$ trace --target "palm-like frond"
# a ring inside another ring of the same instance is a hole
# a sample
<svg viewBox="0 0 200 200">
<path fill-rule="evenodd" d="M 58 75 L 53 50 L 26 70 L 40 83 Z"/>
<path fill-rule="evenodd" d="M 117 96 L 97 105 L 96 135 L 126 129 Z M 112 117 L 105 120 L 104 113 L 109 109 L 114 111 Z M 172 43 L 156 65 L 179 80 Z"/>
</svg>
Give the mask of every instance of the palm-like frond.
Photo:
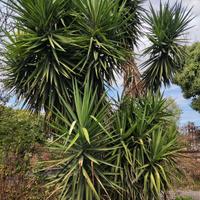
<svg viewBox="0 0 200 200">
<path fill-rule="evenodd" d="M 174 178 L 178 175 L 180 171 L 178 165 L 177 161 L 180 156 L 180 152 L 181 148 L 182 148 L 178 142 L 178 135 L 175 127 L 171 127 L 167 132 L 163 129 L 157 129 L 151 133 L 151 140 L 145 146 L 144 152 L 146 158 L 139 160 L 139 163 L 142 163 L 140 168 L 137 173 L 141 176 L 141 180 L 143 184 L 143 190 L 145 199 L 160 199 L 160 195 L 165 192 L 170 188 Z M 173 168 L 173 172 L 171 171 Z"/>
<path fill-rule="evenodd" d="M 140 39 L 140 36 L 142 36 L 142 23 L 144 23 L 144 14 L 146 11 L 143 7 L 143 2 L 144 4 L 145 0 L 128 0 L 126 1 L 125 2 L 125 6 L 127 10 L 127 12 L 126 16 L 128 16 L 129 23 L 127 27 L 125 27 L 125 32 L 127 36 L 127 37 L 123 39 L 125 44 L 129 48 L 134 52 L 134 47 L 138 47 L 138 43 Z M 134 96 L 135 97 L 139 96 L 143 93 L 144 93 L 143 87 L 143 83 L 141 81 L 141 75 L 139 71 L 138 67 L 133 57 L 132 55 L 123 65 L 124 79 L 124 94 L 132 97 Z M 124 3 L 124 1 L 121 2 Z"/>
<path fill-rule="evenodd" d="M 88 42 L 85 49 L 87 51 L 83 55 L 83 62 L 80 70 L 90 71 L 93 78 L 99 84 L 97 84 L 99 88 L 103 88 L 105 82 L 109 84 L 111 81 L 115 80 L 115 74 L 121 73 L 122 67 L 122 63 L 133 53 L 127 47 L 124 41 L 129 38 L 130 40 L 130 35 L 127 35 L 126 31 L 125 31 L 131 22 L 129 20 L 131 14 L 127 15 L 127 10 L 124 4 L 117 1 L 102 0 L 98 1 L 90 0 L 75 0 L 76 9 L 74 14 L 77 18 L 73 29 L 78 30 L 78 34 L 86 37 Z"/>
<path fill-rule="evenodd" d="M 146 11 L 144 7 L 143 8 L 143 3 L 147 0 L 129 0 L 123 1 L 125 0 L 120 0 L 121 3 L 124 4 L 125 7 L 127 11 L 126 12 L 126 16 L 128 19 L 128 23 L 124 30 L 126 35 L 127 35 L 124 41 L 124 42 L 130 49 L 134 50 L 134 47 L 137 46 L 141 36 L 143 35 L 143 31 L 142 30 L 143 26 L 142 25 L 144 21 L 144 14 Z"/>
<path fill-rule="evenodd" d="M 121 200 L 144 199 L 159 199 L 161 193 L 166 191 L 170 186 L 172 177 L 171 170 L 175 174 L 178 172 L 176 160 L 181 149 L 178 140 L 177 128 L 170 122 L 171 112 L 167 110 L 166 100 L 162 96 L 149 94 L 147 96 L 137 99 L 125 99 L 119 106 L 120 109 L 111 112 L 109 104 L 105 101 L 103 96 L 99 101 L 96 94 L 97 90 L 94 92 L 92 85 L 86 82 L 85 88 L 82 94 L 76 82 L 74 85 L 74 94 L 73 99 L 74 103 L 74 107 L 62 99 L 67 115 L 63 115 L 58 109 L 56 115 L 58 120 L 51 124 L 54 135 L 54 140 L 49 146 L 55 159 L 51 161 L 44 162 L 45 167 L 44 171 L 49 174 L 47 186 L 55 188 L 54 192 L 60 193 L 60 199 L 84 199 L 88 200 L 93 199 L 117 199 Z"/>
<path fill-rule="evenodd" d="M 72 92 L 72 79 L 77 78 L 78 84 L 84 82 L 85 76 L 90 75 L 91 80 L 93 80 L 94 87 L 98 87 L 98 94 L 101 95 L 105 89 L 105 83 L 109 84 L 111 81 L 115 80 L 115 74 L 122 72 L 122 64 L 132 55 L 131 44 L 134 44 L 139 35 L 139 26 L 138 18 L 134 18 L 139 15 L 140 1 L 136 1 L 135 7 L 126 6 L 127 1 L 91 0 L 66 0 L 68 1 L 60 0 L 35 0 L 37 1 L 30 0 L 26 1 L 22 0 L 12 1 L 5 2 L 9 8 L 13 10 L 13 20 L 15 24 L 15 32 L 12 34 L 7 34 L 8 38 L 5 41 L 6 52 L 5 53 L 7 67 L 5 69 L 7 79 L 5 83 L 6 87 L 12 90 L 17 94 L 18 98 L 25 98 L 25 103 L 30 109 L 38 111 L 44 108 L 47 112 L 55 107 L 62 111 L 60 96 L 71 102 Z"/>
<path fill-rule="evenodd" d="M 183 7 L 181 3 L 176 3 L 172 6 L 171 8 L 169 2 L 165 4 L 160 3 L 160 9 L 157 13 L 151 5 L 150 7 L 150 13 L 147 13 L 146 20 L 145 20 L 148 25 L 148 31 L 147 36 L 151 44 L 144 52 L 144 56 L 149 56 L 149 59 L 142 65 L 145 69 L 143 77 L 146 82 L 147 87 L 149 87 L 154 91 L 160 88 L 162 83 L 165 85 L 169 85 L 173 78 L 175 72 L 182 67 L 185 55 L 183 45 L 185 41 L 184 36 L 185 32 L 190 28 L 188 26 L 192 19 L 191 14 L 191 9 L 189 10 Z"/>
<path fill-rule="evenodd" d="M 122 103 L 119 110 L 115 113 L 114 128 L 115 132 L 121 139 L 121 148 L 114 151 L 117 156 L 115 163 L 116 167 L 113 171 L 118 173 L 115 178 L 115 181 L 120 183 L 120 185 L 123 189 L 121 197 L 113 193 L 113 199 L 127 200 L 138 199 L 138 200 L 143 199 L 147 200 L 154 199 L 160 199 L 160 194 L 166 191 L 170 186 L 172 176 L 171 172 L 172 168 L 174 174 L 178 173 L 176 159 L 179 155 L 181 148 L 179 144 L 177 131 L 175 126 L 171 124 L 170 120 L 171 113 L 166 108 L 166 100 L 159 95 L 148 94 L 148 96 L 138 99 L 125 99 Z"/>
<path fill-rule="evenodd" d="M 42 164 L 46 166 L 44 170 L 53 175 L 49 176 L 47 186 L 50 187 L 52 186 L 56 189 L 52 192 L 58 192 L 60 195 L 60 199 L 83 199 L 88 200 L 95 199 L 99 200 L 103 198 L 110 199 L 109 189 L 115 190 L 117 192 L 118 187 L 116 183 L 114 183 L 112 178 L 114 174 L 110 173 L 115 157 L 112 155 L 113 149 L 117 149 L 119 145 L 117 141 L 118 139 L 113 137 L 109 130 L 111 121 L 108 114 L 109 105 L 104 103 L 104 98 L 98 100 L 97 96 L 89 82 L 87 82 L 84 88 L 84 93 L 81 94 L 76 82 L 74 86 L 74 96 L 73 98 L 75 106 L 73 109 L 63 98 L 63 105 L 67 113 L 67 117 L 58 111 L 56 116 L 59 120 L 59 123 L 53 123 L 51 128 L 54 128 L 54 141 L 48 145 L 56 159 L 52 161 L 47 161 Z M 115 142 L 115 146 L 111 145 Z"/>
<path fill-rule="evenodd" d="M 59 42 L 54 39 L 54 34 L 55 34 L 63 30 L 63 18 L 69 16 L 66 12 L 69 5 L 69 1 L 56 0 L 44 1 L 46 0 L 26 1 L 21 0 L 17 1 L 10 0 L 12 1 L 8 1 L 8 5 L 13 11 L 13 17 L 16 24 L 15 32 L 12 34 L 8 34 L 8 39 L 5 40 L 5 44 L 7 51 L 5 55 L 7 67 L 5 69 L 7 77 L 5 83 L 6 87 L 13 90 L 17 94 L 18 98 L 23 98 L 30 109 L 39 111 L 43 108 L 46 110 L 50 109 L 54 106 L 61 109 L 59 96 L 62 96 L 69 100 L 69 91 L 72 87 L 70 75 L 74 66 L 71 62 L 66 62 L 64 55 L 66 50 L 61 46 Z"/>
</svg>

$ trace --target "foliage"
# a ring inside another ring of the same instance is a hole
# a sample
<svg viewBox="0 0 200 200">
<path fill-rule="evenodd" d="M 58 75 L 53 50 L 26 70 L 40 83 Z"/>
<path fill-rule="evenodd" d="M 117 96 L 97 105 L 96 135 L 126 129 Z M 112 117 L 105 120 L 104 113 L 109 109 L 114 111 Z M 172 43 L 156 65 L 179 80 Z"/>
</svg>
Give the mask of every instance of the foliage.
<svg viewBox="0 0 200 200">
<path fill-rule="evenodd" d="M 182 113 L 182 111 L 179 106 L 173 98 L 169 97 L 170 98 L 167 98 L 166 102 L 167 106 L 167 110 L 169 110 L 172 114 L 172 121 L 176 123 L 177 122 L 178 122 Z"/>
<path fill-rule="evenodd" d="M 115 126 L 116 132 L 121 138 L 122 148 L 118 150 L 117 168 L 115 170 L 119 172 L 120 176 L 118 177 L 122 187 L 126 189 L 122 197 L 114 198 L 112 199 L 159 199 L 161 193 L 166 191 L 169 187 L 174 175 L 178 172 L 178 168 L 176 166 L 176 157 L 181 148 L 178 142 L 178 134 L 175 126 L 170 126 L 172 113 L 168 111 L 166 101 L 159 95 L 154 96 L 151 94 L 148 95 L 138 100 L 132 99 L 125 100 L 116 114 Z M 173 169 L 173 174 L 171 173 L 171 169 Z"/>
<path fill-rule="evenodd" d="M 7 67 L 5 69 L 7 77 L 5 83 L 8 89 L 14 90 L 19 98 L 24 98 L 27 105 L 31 110 L 40 111 L 44 106 L 45 112 L 56 108 L 62 112 L 64 112 L 60 95 L 67 101 L 72 103 L 72 80 L 75 76 L 81 86 L 84 81 L 84 77 L 89 74 L 95 88 L 98 86 L 99 96 L 105 89 L 105 84 L 115 80 L 115 74 L 122 71 L 122 65 L 132 54 L 131 48 L 140 34 L 140 13 L 142 0 L 138 0 L 133 2 L 129 1 L 99 0 L 100 1 L 88 0 L 48 0 L 25 1 L 19 0 L 10 0 L 8 3 L 4 2 L 9 8 L 13 10 L 13 18 L 16 25 L 14 34 L 8 34 L 8 38 L 5 41 L 6 50 L 5 55 Z"/>
<path fill-rule="evenodd" d="M 193 200 L 192 197 L 188 197 L 178 196 L 178 198 L 177 196 L 175 200 Z"/>
<path fill-rule="evenodd" d="M 55 192 L 60 193 L 60 199 L 68 199 L 70 196 L 72 200 L 83 198 L 86 200 L 95 199 L 117 199 L 121 200 L 142 199 L 160 199 L 160 193 L 165 191 L 170 187 L 170 183 L 178 171 L 176 160 L 179 154 L 181 147 L 178 142 L 178 134 L 175 126 L 170 126 L 171 122 L 170 117 L 172 113 L 167 110 L 166 102 L 161 96 L 149 94 L 145 97 L 139 99 L 125 100 L 120 103 L 120 108 L 115 111 L 111 111 L 108 105 L 103 103 L 96 98 L 96 94 L 92 92 L 91 86 L 87 83 L 82 97 L 76 83 L 74 87 L 74 95 L 75 109 L 72 109 L 70 105 L 63 100 L 63 104 L 68 113 L 66 118 L 62 113 L 58 112 L 57 116 L 62 122 L 55 123 L 51 124 L 54 129 L 54 140 L 48 145 L 53 155 L 57 155 L 57 159 L 42 162 L 42 170 L 48 174 L 48 170 L 51 175 L 47 177 L 47 187 L 55 186 Z"/>
<path fill-rule="evenodd" d="M 133 50 L 135 46 L 138 46 L 138 44 L 140 37 L 141 36 L 143 35 L 141 30 L 142 26 L 142 24 L 144 21 L 144 14 L 146 11 L 143 7 L 143 2 L 144 4 L 145 0 L 129 0 L 123 1 L 125 0 L 121 0 L 119 1 L 123 4 L 124 3 L 127 10 L 126 16 L 128 16 L 128 19 L 129 25 L 126 30 L 126 32 L 127 36 L 130 34 L 130 37 L 126 37 L 125 38 L 125 43 L 128 47 L 129 48 Z"/>
<path fill-rule="evenodd" d="M 12 109 L 4 106 L 0 106 L 0 149 L 4 152 L 12 152 L 18 154 L 23 154 L 30 151 L 34 146 L 36 143 L 41 142 L 44 140 L 43 136 L 42 121 L 36 116 L 31 116 L 27 111 L 15 110 Z"/>
<path fill-rule="evenodd" d="M 14 157 L 9 156 L 9 162 L 3 164 L 7 164 L 3 167 L 5 168 L 0 168 L 0 199 L 3 200 L 8 200 L 6 199 L 13 200 L 28 200 L 26 199 L 33 200 L 37 200 L 46 199 L 46 193 L 42 186 L 41 181 L 41 180 L 31 174 L 32 173 L 31 169 L 25 171 L 23 170 L 16 172 L 16 160 L 20 158 L 12 156 Z M 26 162 L 27 168 L 28 164 L 27 161 L 23 161 Z"/>
<path fill-rule="evenodd" d="M 24 98 L 26 106 L 30 109 L 36 111 L 46 110 L 47 116 L 51 116 L 50 112 L 56 108 L 60 111 L 64 113 L 60 96 L 70 103 L 73 103 L 72 98 L 72 81 L 75 77 L 81 87 L 85 77 L 89 75 L 99 96 L 105 91 L 105 85 L 109 85 L 113 81 L 115 81 L 115 75 L 123 73 L 126 69 L 124 64 L 133 56 L 134 46 L 137 46 L 142 31 L 141 27 L 144 20 L 143 16 L 146 11 L 142 6 L 143 0 L 124 0 L 114 1 L 102 0 L 98 1 L 90 0 L 49 0 L 48 3 L 44 0 L 31 1 L 11 0 L 7 2 L 3 1 L 8 8 L 13 11 L 12 15 L 15 26 L 13 34 L 7 33 L 7 37 L 5 40 L 5 62 L 7 67 L 4 68 L 6 78 L 5 83 L 6 87 L 16 93 L 19 99 Z M 156 12 L 151 5 L 150 13 L 147 13 L 145 20 L 148 25 L 148 33 L 146 34 L 152 45 L 145 50 L 144 54 L 150 57 L 144 64 L 145 71 L 143 75 L 146 85 L 154 91 L 160 88 L 162 82 L 166 85 L 170 83 L 176 70 L 182 66 L 182 61 L 185 54 L 181 44 L 186 40 L 181 39 L 186 30 L 191 19 L 191 10 L 184 9 L 181 3 L 176 3 L 171 7 L 168 2 L 164 5 L 160 4 L 160 11 Z"/>
<path fill-rule="evenodd" d="M 198 111 L 200 111 L 200 87 L 200 74 L 199 70 L 200 66 L 200 43 L 196 43 L 191 46 L 186 47 L 187 53 L 183 70 L 181 70 L 176 73 L 175 82 L 177 84 L 180 86 L 183 92 L 185 98 L 192 98 L 192 108 L 193 108 Z"/>
<path fill-rule="evenodd" d="M 44 144 L 43 128 L 42 123 L 42 117 L 35 116 L 26 111 L 16 110 L 1 105 L 0 108 L 0 192 L 0 199 L 20 200 L 27 199 L 43 199 L 44 195 L 45 195 L 44 190 L 40 187 L 40 183 L 37 177 L 33 176 L 33 171 L 31 161 L 33 159 L 33 155 L 36 155 L 36 144 Z"/>
<path fill-rule="evenodd" d="M 182 3 L 175 3 L 171 8 L 168 0 L 168 2 L 164 4 L 160 3 L 160 9 L 157 13 L 152 6 L 150 7 L 150 11 L 147 15 L 145 20 L 148 25 L 148 31 L 147 36 L 151 44 L 144 52 L 144 56 L 149 56 L 149 58 L 144 64 L 145 71 L 143 77 L 146 83 L 147 87 L 151 88 L 154 92 L 161 88 L 162 83 L 165 85 L 169 85 L 171 80 L 173 80 L 174 74 L 178 69 L 182 68 L 185 55 L 186 55 L 183 46 L 186 40 L 182 38 L 184 34 L 188 29 L 188 25 L 192 19 L 191 14 L 191 10 L 187 10 L 186 8 L 183 8 Z"/>
<path fill-rule="evenodd" d="M 52 138 L 49 144 L 51 155 L 50 160 L 41 162 L 40 175 L 47 178 L 47 187 L 49 191 L 53 190 L 52 195 L 60 194 L 60 199 L 80 199 L 89 200 L 94 199 L 145 200 L 160 199 L 160 194 L 168 190 L 171 182 L 178 171 L 177 160 L 181 147 L 178 141 L 178 134 L 172 116 L 173 112 L 169 110 L 168 105 L 161 95 L 155 92 L 160 88 L 162 81 L 166 86 L 172 80 L 174 72 L 181 67 L 184 54 L 181 37 L 188 28 L 188 24 L 191 20 L 190 10 L 184 9 L 181 4 L 176 3 L 171 8 L 169 3 L 160 6 L 160 11 L 156 12 L 151 5 L 151 12 L 147 14 L 145 20 L 149 26 L 147 35 L 152 45 L 143 52 L 151 57 L 144 63 L 145 71 L 143 77 L 147 87 L 152 91 L 142 97 L 134 99 L 124 97 L 121 102 L 113 107 L 106 97 L 106 86 L 115 80 L 115 74 L 123 73 L 126 61 L 132 58 L 134 49 L 140 36 L 144 10 L 142 6 L 143 0 L 47 0 L 2 0 L 13 12 L 12 17 L 15 25 L 13 33 L 6 32 L 7 37 L 4 41 L 5 49 L 5 84 L 6 88 L 16 93 L 19 99 L 25 99 L 24 104 L 32 111 L 39 112 L 44 109 L 46 115 L 45 120 L 54 118 L 50 124 L 49 134 Z M 41 138 L 41 125 L 33 118 L 29 117 L 21 111 L 14 111 L 13 116 L 8 109 L 3 106 L 3 110 L 9 117 L 8 121 L 2 120 L 0 136 L 2 136 L 2 149 L 20 156 L 19 160 L 22 167 L 27 154 Z M 8 127 L 8 123 L 13 125 Z"/>
<path fill-rule="evenodd" d="M 109 177 L 113 176 L 110 170 L 112 161 L 116 157 L 111 155 L 113 148 L 111 144 L 117 140 L 108 132 L 110 121 L 108 117 L 108 104 L 102 105 L 103 98 L 99 101 L 97 101 L 97 95 L 93 91 L 91 85 L 87 82 L 83 95 L 82 97 L 76 83 L 74 87 L 74 98 L 75 106 L 74 110 L 63 98 L 63 105 L 68 113 L 67 117 L 63 116 L 59 111 L 57 115 L 59 122 L 51 126 L 60 132 L 54 134 L 54 141 L 50 145 L 50 149 L 57 159 L 50 161 L 44 162 L 45 166 L 47 163 L 47 168 L 53 175 L 49 177 L 50 181 L 47 185 L 49 187 L 56 186 L 55 192 L 60 192 L 60 199 L 81 199 L 90 200 L 94 198 L 100 200 L 105 195 L 109 195 L 108 188 L 117 188 L 117 186 Z"/>
</svg>

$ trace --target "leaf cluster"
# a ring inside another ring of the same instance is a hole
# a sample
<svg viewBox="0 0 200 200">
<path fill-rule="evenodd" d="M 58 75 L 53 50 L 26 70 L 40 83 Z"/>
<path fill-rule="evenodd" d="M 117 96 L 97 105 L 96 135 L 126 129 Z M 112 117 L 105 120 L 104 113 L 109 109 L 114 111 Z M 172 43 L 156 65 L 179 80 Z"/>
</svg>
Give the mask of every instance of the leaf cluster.
<svg viewBox="0 0 200 200">
<path fill-rule="evenodd" d="M 132 55 L 132 48 L 140 34 L 141 18 L 141 5 L 142 1 L 138 0 L 133 3 L 128 1 L 101 0 L 97 1 L 91 0 L 77 0 L 73 1 L 69 0 L 38 0 L 34 1 L 16 0 L 10 0 L 9 2 L 3 1 L 13 12 L 13 19 L 15 23 L 15 28 L 13 33 L 7 33 L 7 38 L 4 42 L 6 47 L 5 58 L 6 67 L 5 69 L 6 75 L 5 86 L 16 93 L 19 98 L 24 98 L 28 108 L 37 111 L 44 109 L 47 111 L 56 108 L 63 112 L 61 97 L 72 103 L 72 81 L 75 76 L 80 86 L 84 82 L 85 78 L 89 73 L 95 87 L 98 85 L 98 94 L 101 94 L 105 89 L 105 83 L 109 84 L 115 80 L 115 74 L 121 72 L 123 63 Z"/>
<path fill-rule="evenodd" d="M 26 155 L 26 153 L 30 153 L 35 144 L 44 142 L 42 123 L 43 125 L 42 119 L 41 119 L 36 116 L 32 116 L 26 111 L 14 110 L 1 105 L 0 108 L 0 149 L 2 153 L 1 155 L 1 159 L 7 158 L 3 156 L 5 156 L 11 152 L 17 155 L 21 155 L 22 157 Z"/>
<path fill-rule="evenodd" d="M 179 70 L 176 74 L 174 82 L 180 86 L 183 92 L 185 98 L 192 98 L 192 108 L 193 108 L 198 111 L 200 111 L 200 97 L 199 99 L 200 92 L 199 88 L 200 84 L 200 75 L 199 71 L 200 65 L 200 44 L 198 43 L 194 43 L 193 45 L 186 47 L 187 56 L 185 57 L 185 61 L 184 65 L 183 70 Z"/>
<path fill-rule="evenodd" d="M 54 156 L 52 160 L 41 162 L 40 173 L 47 176 L 47 187 L 50 188 L 54 187 L 54 192 L 51 194 L 58 193 L 61 199 L 83 199 L 87 200 L 96 199 L 118 199 L 122 200 L 143 199 L 160 199 L 160 194 L 168 189 L 174 176 L 178 171 L 176 158 L 178 157 L 181 147 L 178 141 L 178 134 L 176 128 L 171 120 L 172 113 L 168 111 L 166 102 L 161 96 L 149 94 L 143 98 L 135 99 L 124 99 L 119 105 L 120 109 L 112 110 L 108 104 L 103 99 L 99 100 L 93 92 L 91 85 L 87 83 L 82 97 L 76 83 L 74 86 L 74 98 L 75 106 L 74 110 L 63 98 L 63 104 L 68 113 L 66 116 L 59 112 L 57 114 L 59 121 L 52 124 L 53 132 L 53 141 L 49 143 L 49 148 Z"/>
<path fill-rule="evenodd" d="M 185 32 L 190 28 L 189 25 L 193 18 L 191 14 L 191 9 L 184 8 L 181 3 L 176 3 L 171 7 L 169 1 L 164 4 L 160 3 L 160 7 L 159 11 L 155 11 L 155 10 L 151 4 L 150 11 L 147 15 L 145 19 L 147 26 L 148 31 L 147 36 L 151 44 L 144 52 L 144 55 L 149 57 L 146 62 L 143 63 L 144 72 L 143 77 L 146 83 L 147 87 L 151 88 L 154 92 L 161 88 L 162 82 L 165 86 L 170 84 L 173 79 L 174 75 L 177 70 L 182 68 L 184 63 L 184 59 L 186 55 L 185 50 L 183 45 L 186 41 L 184 37 Z"/>
</svg>

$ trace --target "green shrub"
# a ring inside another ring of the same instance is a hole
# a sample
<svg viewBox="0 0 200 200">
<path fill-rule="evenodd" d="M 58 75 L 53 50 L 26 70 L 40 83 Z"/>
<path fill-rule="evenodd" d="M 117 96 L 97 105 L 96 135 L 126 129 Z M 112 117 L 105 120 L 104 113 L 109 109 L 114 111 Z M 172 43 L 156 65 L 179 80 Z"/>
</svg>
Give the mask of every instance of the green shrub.
<svg viewBox="0 0 200 200">
<path fill-rule="evenodd" d="M 54 193 L 58 193 L 61 199 L 82 199 L 86 200 L 97 199 L 112 199 L 127 200 L 140 199 L 151 200 L 160 198 L 160 193 L 168 190 L 173 179 L 178 171 L 176 158 L 179 156 L 179 152 L 181 148 L 178 141 L 178 135 L 175 124 L 170 120 L 171 114 L 166 107 L 166 101 L 160 96 L 151 94 L 139 99 L 128 99 L 121 102 L 118 109 L 114 110 L 104 101 L 104 97 L 99 101 L 94 91 L 92 93 L 92 88 L 87 82 L 83 95 L 75 84 L 74 89 L 74 97 L 75 107 L 74 109 L 67 103 L 63 99 L 63 104 L 67 113 L 66 116 L 59 112 L 57 114 L 58 122 L 51 124 L 54 129 L 54 137 L 53 141 L 49 143 L 49 148 L 53 155 L 53 159 L 42 163 L 42 170 L 47 175 L 47 182 L 46 186 L 49 188 L 55 187 Z"/>
<path fill-rule="evenodd" d="M 120 103 L 119 108 L 114 115 L 114 127 L 115 133 L 120 139 L 122 148 L 118 148 L 115 152 L 117 153 L 117 159 L 115 163 L 116 167 L 115 172 L 121 174 L 116 179 L 125 190 L 122 198 L 114 193 L 114 197 L 111 199 L 124 199 L 128 200 L 137 199 L 159 199 L 160 193 L 168 190 L 173 179 L 179 171 L 176 160 L 180 155 L 179 154 L 181 147 L 178 141 L 178 133 L 176 129 L 175 122 L 173 123 L 171 119 L 172 115 L 171 111 L 168 110 L 166 100 L 158 94 L 157 95 L 147 94 L 148 95 L 137 99 L 125 99 Z"/>
<path fill-rule="evenodd" d="M 32 161 L 34 157 L 37 153 L 38 144 L 44 143 L 44 139 L 42 122 L 42 118 L 37 116 L 33 115 L 26 111 L 16 110 L 1 105 L 0 108 L 0 157 L 1 161 L 0 172 L 0 199 L 19 200 L 35 199 L 33 200 L 45 199 L 44 194 L 45 196 L 44 190 L 39 186 L 40 182 L 37 177 L 33 175 L 33 170 Z"/>
<path fill-rule="evenodd" d="M 36 143 L 40 143 L 44 140 L 43 136 L 43 132 L 42 119 L 40 116 L 32 115 L 29 112 L 20 110 L 14 110 L 10 108 L 4 106 L 0 106 L 0 145 L 1 151 L 5 152 L 9 152 L 11 151 L 17 154 L 22 154 L 28 152 L 33 148 Z"/>
<path fill-rule="evenodd" d="M 193 200 L 193 198 L 192 197 L 188 197 L 178 196 L 178 198 L 177 196 L 175 200 Z"/>
</svg>

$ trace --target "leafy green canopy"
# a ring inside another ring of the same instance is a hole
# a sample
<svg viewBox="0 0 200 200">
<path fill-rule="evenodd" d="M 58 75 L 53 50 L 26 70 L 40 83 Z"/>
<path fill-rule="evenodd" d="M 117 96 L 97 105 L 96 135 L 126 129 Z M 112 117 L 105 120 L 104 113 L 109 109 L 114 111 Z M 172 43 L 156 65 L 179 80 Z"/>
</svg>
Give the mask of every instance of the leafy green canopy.
<svg viewBox="0 0 200 200">
<path fill-rule="evenodd" d="M 166 86 L 173 80 L 174 74 L 178 69 L 182 68 L 184 59 L 186 54 L 184 50 L 183 45 L 186 41 L 184 38 L 184 33 L 189 29 L 188 25 L 193 18 L 191 16 L 191 10 L 192 9 L 188 10 L 182 6 L 182 3 L 176 3 L 172 6 L 170 6 L 169 1 L 164 4 L 160 3 L 160 9 L 156 12 L 152 6 L 150 7 L 150 11 L 147 15 L 145 20 L 148 26 L 147 27 L 148 32 L 147 36 L 151 44 L 144 52 L 144 55 L 149 57 L 145 63 L 144 61 L 143 67 L 145 70 L 143 76 L 147 87 L 148 87 L 154 91 L 156 91 L 161 88 L 162 83 Z"/>
<path fill-rule="evenodd" d="M 178 142 L 178 136 L 176 128 L 171 119 L 173 112 L 169 111 L 165 100 L 161 96 L 150 94 L 143 98 L 130 100 L 131 99 L 124 100 L 119 106 L 120 109 L 111 112 L 109 104 L 104 104 L 104 97 L 99 101 L 96 95 L 96 90 L 94 93 L 91 85 L 87 82 L 83 95 L 81 95 L 76 83 L 74 86 L 74 94 L 73 99 L 75 103 L 75 110 L 63 99 L 63 105 L 68 112 L 67 117 L 58 111 L 57 116 L 60 121 L 52 124 L 54 136 L 54 141 L 49 143 L 49 149 L 55 157 L 51 160 L 42 162 L 42 170 L 47 175 L 47 187 L 51 187 L 55 188 L 54 193 L 58 193 L 61 199 L 82 199 L 86 200 L 97 199 L 117 199 L 121 200 L 146 199 L 144 200 L 160 199 L 160 194 L 165 191 L 170 187 L 170 183 L 178 170 L 176 161 L 181 148 Z"/>
<path fill-rule="evenodd" d="M 0 105 L 0 159 L 3 160 L 8 158 L 4 157 L 9 155 L 9 153 L 14 153 L 15 155 L 19 155 L 22 157 L 31 152 L 32 149 L 36 143 L 41 143 L 44 141 L 43 132 L 42 119 L 36 116 L 32 116 L 26 111 L 16 110 Z"/>
<path fill-rule="evenodd" d="M 56 108 L 64 112 L 62 106 L 60 95 L 71 103 L 72 93 L 72 79 L 77 78 L 78 84 L 82 86 L 87 75 L 89 74 L 94 86 L 98 85 L 98 95 L 102 94 L 106 83 L 108 84 L 115 79 L 115 74 L 122 71 L 122 65 L 132 54 L 131 50 L 137 39 L 140 34 L 140 13 L 142 0 L 133 1 L 97 0 L 34 0 L 10 0 L 8 3 L 4 2 L 9 8 L 13 10 L 13 19 L 16 26 L 13 34 L 8 34 L 8 38 L 5 42 L 6 50 L 6 79 L 5 83 L 6 87 L 12 90 L 21 98 L 25 98 L 25 103 L 30 109 L 39 111 L 43 108 L 46 110 Z"/>
<path fill-rule="evenodd" d="M 184 97 L 188 98 L 192 98 L 192 106 L 195 110 L 200 111 L 200 65 L 200 43 L 196 43 L 191 46 L 187 47 L 186 48 L 187 55 L 186 57 L 184 65 L 183 70 L 179 70 L 176 74 L 175 81 L 175 83 L 181 86 L 184 96 Z"/>
<path fill-rule="evenodd" d="M 1 192 L 0 199 L 17 199 L 24 200 L 31 199 L 38 200 L 45 199 L 45 194 L 43 189 L 40 183 L 39 178 L 33 175 L 35 163 L 36 163 L 37 157 L 43 156 L 45 153 L 45 149 L 40 147 L 44 144 L 46 139 L 43 133 L 43 120 L 42 116 L 38 117 L 37 115 L 30 115 L 30 112 L 20 110 L 16 110 L 0 105 L 0 184 Z"/>
</svg>

